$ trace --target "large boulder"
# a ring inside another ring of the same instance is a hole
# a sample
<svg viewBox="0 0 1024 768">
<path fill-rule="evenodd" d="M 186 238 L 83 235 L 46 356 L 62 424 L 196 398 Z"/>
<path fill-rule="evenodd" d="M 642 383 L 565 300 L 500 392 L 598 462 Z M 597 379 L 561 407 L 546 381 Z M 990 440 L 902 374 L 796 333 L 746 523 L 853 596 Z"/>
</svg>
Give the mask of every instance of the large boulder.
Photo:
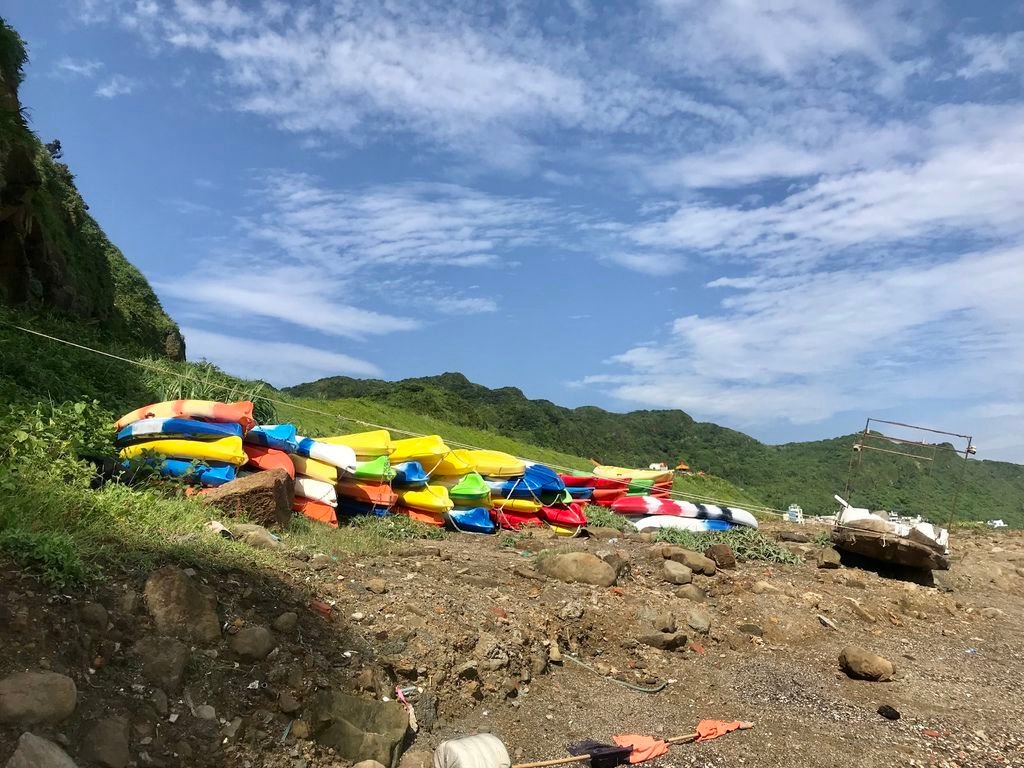
<svg viewBox="0 0 1024 768">
<path fill-rule="evenodd" d="M 824 548 L 818 552 L 816 559 L 818 568 L 829 569 L 836 569 L 841 567 L 842 563 L 840 554 L 835 548 Z"/>
<path fill-rule="evenodd" d="M 56 744 L 48 740 L 26 732 L 19 738 L 16 750 L 6 764 L 6 768 L 76 768 L 74 761 Z"/>
<path fill-rule="evenodd" d="M 717 569 L 715 561 L 703 554 L 675 546 L 669 546 L 659 550 L 663 558 L 687 566 L 694 573 L 709 575 L 714 575 Z"/>
<path fill-rule="evenodd" d="M 211 590 L 196 582 L 175 566 L 165 566 L 151 573 L 147 580 L 144 591 L 148 607 L 160 634 L 205 644 L 216 642 L 220 637 L 220 623 L 217 611 L 217 599 Z"/>
<path fill-rule="evenodd" d="M 839 656 L 839 664 L 841 668 L 848 676 L 859 679 L 874 681 L 886 681 L 891 679 L 895 671 L 894 666 L 890 661 L 861 647 L 852 645 L 843 648 Z"/>
<path fill-rule="evenodd" d="M 305 720 L 310 724 L 313 737 L 322 745 L 333 748 L 341 759 L 350 761 L 375 760 L 390 768 L 396 768 L 403 749 L 408 727 L 408 714 L 398 702 L 382 702 L 362 699 L 339 692 L 322 691 L 307 707 Z"/>
<path fill-rule="evenodd" d="M 272 632 L 265 627 L 257 626 L 241 628 L 231 639 L 230 645 L 233 651 L 242 658 L 249 661 L 259 661 L 267 657 L 276 645 L 276 641 Z"/>
<path fill-rule="evenodd" d="M 271 470 L 258 472 L 235 480 L 205 492 L 202 497 L 205 502 L 222 510 L 230 516 L 244 516 L 265 525 L 276 525 L 287 528 L 292 515 L 292 505 L 294 494 L 294 483 L 285 470 L 277 468 Z"/>
<path fill-rule="evenodd" d="M 191 654 L 187 646 L 175 639 L 149 636 L 137 641 L 133 649 L 141 661 L 143 678 L 161 690 L 173 692 L 179 688 L 183 680 L 185 670 Z"/>
<path fill-rule="evenodd" d="M 613 567 L 595 555 L 587 552 L 572 552 L 568 553 L 550 555 L 541 559 L 538 568 L 546 576 L 565 582 L 573 583 L 575 582 L 607 587 L 614 585 L 616 581 L 616 573 Z"/>
<path fill-rule="evenodd" d="M 705 551 L 704 556 L 711 560 L 716 564 L 718 568 L 731 569 L 736 567 L 736 557 L 732 549 L 728 544 L 719 543 L 709 546 Z"/>
<path fill-rule="evenodd" d="M 687 566 L 672 560 L 666 560 L 663 565 L 663 571 L 662 578 L 666 581 L 673 584 L 682 585 L 688 584 L 692 582 L 693 574 L 692 570 Z"/>
<path fill-rule="evenodd" d="M 54 723 L 64 720 L 74 712 L 77 702 L 77 691 L 74 681 L 65 675 L 46 671 L 17 673 L 0 680 L 0 723 L 21 723 L 25 724 Z"/>
</svg>

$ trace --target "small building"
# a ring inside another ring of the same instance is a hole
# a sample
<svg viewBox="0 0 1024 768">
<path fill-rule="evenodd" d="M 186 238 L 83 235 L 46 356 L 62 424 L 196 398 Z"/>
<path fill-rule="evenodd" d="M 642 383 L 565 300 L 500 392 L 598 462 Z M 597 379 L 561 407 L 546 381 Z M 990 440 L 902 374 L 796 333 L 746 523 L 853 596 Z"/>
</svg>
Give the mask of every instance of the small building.
<svg viewBox="0 0 1024 768">
<path fill-rule="evenodd" d="M 655 471 L 668 471 L 668 467 L 666 463 L 662 462 L 658 463 L 649 463 L 649 469 Z"/>
<path fill-rule="evenodd" d="M 993 528 L 1003 528 L 1010 527 L 1001 519 L 997 519 L 988 521 L 987 520 L 986 526 Z"/>
<path fill-rule="evenodd" d="M 679 474 L 689 474 L 691 470 L 688 464 L 682 461 L 680 461 L 673 470 Z"/>
</svg>

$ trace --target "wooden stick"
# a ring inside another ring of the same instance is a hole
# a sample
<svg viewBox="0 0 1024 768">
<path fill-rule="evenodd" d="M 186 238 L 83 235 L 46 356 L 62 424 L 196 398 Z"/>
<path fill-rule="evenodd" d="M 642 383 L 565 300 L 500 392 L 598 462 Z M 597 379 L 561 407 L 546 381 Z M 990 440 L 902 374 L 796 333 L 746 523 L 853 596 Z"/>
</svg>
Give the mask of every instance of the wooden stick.
<svg viewBox="0 0 1024 768">
<path fill-rule="evenodd" d="M 554 766 L 566 765 L 590 760 L 592 756 L 589 754 L 580 755 L 535 762 L 516 764 L 511 766 L 511 768 L 547 768 Z M 694 741 L 698 738 L 699 734 L 697 731 L 692 733 L 666 739 L 665 742 L 670 745 L 676 744 L 687 743 Z M 741 722 L 738 730 L 746 730 L 754 727 L 753 722 Z"/>
</svg>

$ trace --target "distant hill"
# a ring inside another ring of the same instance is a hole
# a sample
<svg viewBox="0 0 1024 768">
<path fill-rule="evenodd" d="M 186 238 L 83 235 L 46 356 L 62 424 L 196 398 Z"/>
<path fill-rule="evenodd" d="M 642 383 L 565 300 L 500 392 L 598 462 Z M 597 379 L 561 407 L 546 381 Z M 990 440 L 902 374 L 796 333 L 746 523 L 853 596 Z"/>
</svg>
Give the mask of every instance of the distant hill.
<svg viewBox="0 0 1024 768">
<path fill-rule="evenodd" d="M 45 147 L 29 128 L 17 93 L 27 55 L 24 44 L 15 30 L 0 17 L 0 303 L 21 313 L 39 313 L 50 319 L 54 314 L 88 327 L 106 341 L 129 345 L 142 352 L 181 361 L 185 356 L 184 342 L 177 326 L 165 312 L 145 278 L 107 238 L 76 189 L 70 167 L 61 161 L 58 146 Z"/>
<path fill-rule="evenodd" d="M 408 379 L 395 382 L 333 377 L 287 389 L 292 396 L 325 400 L 354 399 L 383 404 L 481 430 L 492 431 L 541 446 L 606 463 L 645 467 L 652 462 L 685 460 L 692 467 L 719 476 L 753 496 L 781 509 L 798 502 L 810 513 L 821 514 L 835 510 L 832 494 L 844 492 L 855 435 L 774 446 L 766 445 L 738 431 L 696 421 L 680 410 L 646 410 L 615 414 L 596 407 L 566 408 L 545 400 L 530 400 L 517 388 L 491 389 L 471 382 L 460 373 L 446 373 L 440 376 Z M 934 463 L 865 452 L 854 479 L 850 502 L 879 509 L 897 509 L 942 521 L 948 513 L 963 464 L 948 446 L 939 449 Z M 1024 526 L 1024 466 L 1010 463 L 971 460 L 957 506 L 957 518 L 972 520 L 1002 518 L 1013 525 Z"/>
</svg>

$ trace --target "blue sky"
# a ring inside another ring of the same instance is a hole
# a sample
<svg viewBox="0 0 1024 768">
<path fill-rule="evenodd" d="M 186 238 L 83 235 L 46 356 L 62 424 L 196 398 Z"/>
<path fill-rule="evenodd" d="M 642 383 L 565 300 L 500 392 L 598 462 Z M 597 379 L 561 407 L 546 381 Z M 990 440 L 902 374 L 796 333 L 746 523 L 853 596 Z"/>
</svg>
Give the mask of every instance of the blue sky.
<svg viewBox="0 0 1024 768">
<path fill-rule="evenodd" d="M 516 385 L 533 397 L 617 409 L 675 407 L 776 443 L 852 432 L 871 414 L 976 434 L 982 458 L 1024 459 L 1024 4 L 808 0 L 644 0 L 617 4 L 575 0 L 497 4 L 464 0 L 389 3 L 208 0 L 7 0 L 5 13 L 29 43 L 32 59 L 22 93 L 36 131 L 47 140 L 58 136 L 93 213 L 130 259 L 141 267 L 185 332 L 191 358 L 207 357 L 230 371 L 285 385 L 333 374 L 397 378 L 456 370 L 487 386 Z"/>
</svg>

